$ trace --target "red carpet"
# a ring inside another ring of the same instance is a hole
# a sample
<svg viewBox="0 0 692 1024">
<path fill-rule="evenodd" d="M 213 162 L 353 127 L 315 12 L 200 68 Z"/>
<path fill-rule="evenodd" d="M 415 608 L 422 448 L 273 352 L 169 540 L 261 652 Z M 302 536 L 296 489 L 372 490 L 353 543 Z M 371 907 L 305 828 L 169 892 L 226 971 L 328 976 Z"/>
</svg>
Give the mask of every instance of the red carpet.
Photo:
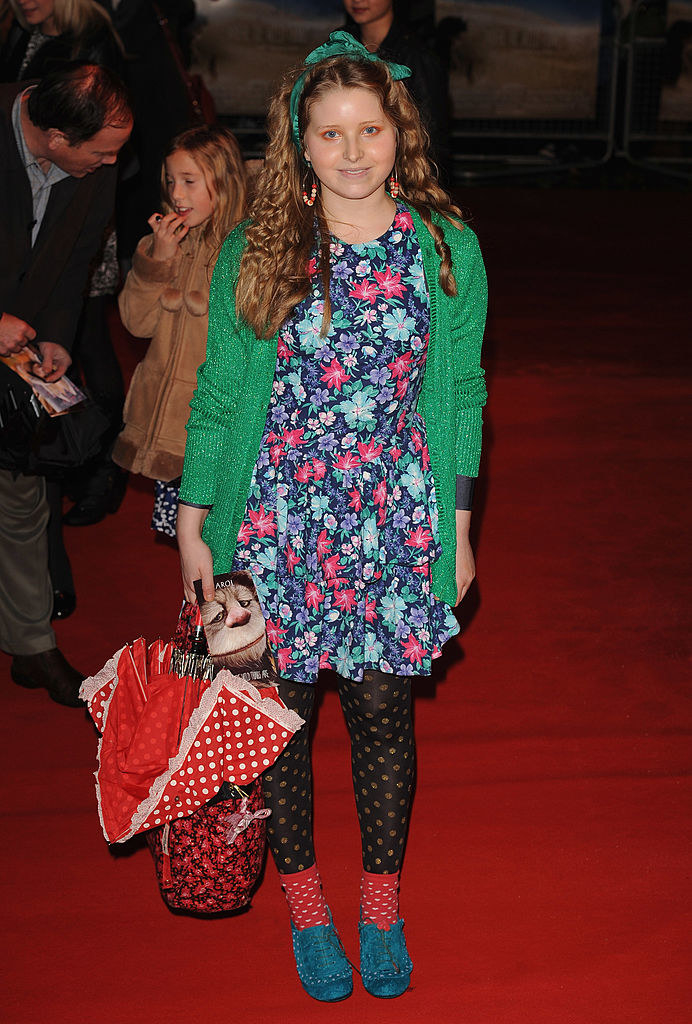
<svg viewBox="0 0 692 1024">
<path fill-rule="evenodd" d="M 400 1024 L 428 1019 L 444 1024 L 682 1024 L 690 1020 L 689 947 L 689 678 L 687 638 L 690 568 L 682 520 L 689 504 L 689 466 L 684 463 L 688 310 L 680 255 L 691 234 L 681 220 L 684 194 L 471 190 L 465 198 L 486 251 L 493 302 L 487 349 L 491 395 L 478 531 L 478 585 L 463 611 L 464 637 L 417 692 L 418 788 L 403 881 L 402 903 L 415 970 L 412 990 L 394 1002 L 376 1001 L 357 987 L 351 1000 L 329 1007 L 305 997 L 294 974 L 285 906 L 271 865 L 247 915 L 208 921 L 171 915 L 158 895 L 148 851 L 138 848 L 112 856 L 101 835 L 94 800 L 95 734 L 83 715 L 12 685 L 5 656 L 1 658 L 4 805 L 3 881 L 7 944 L 2 1019 L 11 1024 L 150 1024 L 319 1021 Z M 149 636 L 170 633 L 180 599 L 176 554 L 151 539 L 149 483 L 134 481 L 119 513 L 96 526 L 67 533 L 78 591 L 78 613 L 57 628 L 60 646 L 83 671 L 96 671 L 116 647 L 145 629 Z M 327 684 L 315 742 L 317 842 L 326 891 L 348 952 L 355 955 L 359 851 L 345 732 L 334 690 Z M 123 342 L 123 361 L 131 367 L 137 345 Z"/>
</svg>

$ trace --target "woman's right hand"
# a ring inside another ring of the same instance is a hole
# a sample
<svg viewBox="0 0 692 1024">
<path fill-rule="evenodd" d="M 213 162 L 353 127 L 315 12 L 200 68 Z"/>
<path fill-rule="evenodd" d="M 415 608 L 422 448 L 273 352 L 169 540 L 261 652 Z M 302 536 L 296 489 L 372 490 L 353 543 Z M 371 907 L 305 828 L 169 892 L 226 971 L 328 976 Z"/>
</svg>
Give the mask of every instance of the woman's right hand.
<svg viewBox="0 0 692 1024">
<path fill-rule="evenodd" d="M 181 217 L 174 213 L 163 215 L 155 213 L 148 219 L 148 223 L 152 229 L 154 236 L 154 241 L 152 257 L 157 260 L 169 260 L 173 258 L 178 250 L 181 240 L 187 235 L 189 228 Z"/>
<path fill-rule="evenodd" d="M 213 560 L 211 550 L 201 537 L 201 530 L 209 510 L 181 504 L 178 507 L 177 537 L 181 566 L 182 579 L 185 599 L 193 604 L 198 600 L 193 581 L 201 579 L 204 600 L 214 600 Z"/>
</svg>

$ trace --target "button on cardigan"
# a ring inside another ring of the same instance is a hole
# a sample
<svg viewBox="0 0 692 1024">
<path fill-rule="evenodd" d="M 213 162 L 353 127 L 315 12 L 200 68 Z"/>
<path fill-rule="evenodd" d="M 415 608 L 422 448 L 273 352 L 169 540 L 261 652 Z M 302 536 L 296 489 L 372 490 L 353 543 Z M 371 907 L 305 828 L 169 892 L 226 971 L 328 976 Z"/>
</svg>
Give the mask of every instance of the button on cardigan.
<svg viewBox="0 0 692 1024">
<path fill-rule="evenodd" d="M 230 571 L 238 533 L 245 510 L 250 483 L 266 419 L 276 364 L 278 332 L 272 339 L 258 339 L 250 327 L 235 316 L 235 288 L 245 243 L 242 225 L 232 232 L 220 252 L 211 284 L 207 357 L 198 372 L 197 390 L 192 398 L 180 498 L 183 503 L 211 507 L 203 528 L 203 537 L 213 553 L 215 574 Z M 434 594 L 452 606 L 456 603 L 455 555 L 456 545 L 455 493 L 457 475 L 477 476 L 481 446 L 482 408 L 487 398 L 480 355 L 487 305 L 487 289 L 485 272 L 476 235 L 467 225 L 461 229 L 435 214 L 451 250 L 457 296 L 446 296 L 439 283 L 440 260 L 429 232 L 417 212 L 409 207 L 421 251 L 430 300 L 430 337 L 426 365 L 417 408 L 425 423 L 438 507 L 442 553 L 431 569 Z"/>
</svg>

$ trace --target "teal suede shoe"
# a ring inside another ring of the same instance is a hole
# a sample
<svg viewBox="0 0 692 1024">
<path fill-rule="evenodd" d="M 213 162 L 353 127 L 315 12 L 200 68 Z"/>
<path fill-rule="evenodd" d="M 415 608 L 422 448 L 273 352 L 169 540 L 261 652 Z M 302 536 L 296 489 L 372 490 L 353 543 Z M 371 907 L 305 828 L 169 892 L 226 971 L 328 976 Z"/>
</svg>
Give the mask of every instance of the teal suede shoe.
<svg viewBox="0 0 692 1024">
<path fill-rule="evenodd" d="M 331 1002 L 342 1000 L 351 995 L 353 989 L 352 968 L 346 956 L 335 928 L 330 918 L 330 925 L 320 925 L 300 930 L 291 923 L 293 947 L 297 970 L 301 982 L 308 995 L 317 1000 Z"/>
<path fill-rule="evenodd" d="M 381 929 L 374 923 L 359 922 L 361 975 L 364 987 L 371 995 L 381 998 L 394 998 L 405 992 L 409 985 L 413 966 L 407 950 L 403 932 L 404 921 L 400 918 L 389 930 Z"/>
</svg>

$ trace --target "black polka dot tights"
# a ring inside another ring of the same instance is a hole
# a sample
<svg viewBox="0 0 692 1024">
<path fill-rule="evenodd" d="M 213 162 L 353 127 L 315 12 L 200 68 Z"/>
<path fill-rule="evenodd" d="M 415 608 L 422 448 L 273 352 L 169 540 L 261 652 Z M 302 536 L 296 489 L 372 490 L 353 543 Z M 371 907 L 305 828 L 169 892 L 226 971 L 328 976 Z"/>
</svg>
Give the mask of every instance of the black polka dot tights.
<svg viewBox="0 0 692 1024">
<path fill-rule="evenodd" d="M 406 840 L 415 769 L 415 750 L 411 712 L 411 678 L 366 671 L 362 684 L 338 677 L 339 697 L 351 740 L 351 756 L 354 790 L 361 835 L 363 867 L 368 872 L 388 874 L 399 870 Z M 280 680 L 279 694 L 286 705 L 305 719 L 306 725 L 297 732 L 273 766 L 264 773 L 263 780 L 265 803 L 273 811 L 268 820 L 268 842 L 279 873 L 290 874 L 304 870 L 315 862 L 312 827 L 312 775 L 309 728 L 315 697 L 315 686 Z"/>
</svg>

